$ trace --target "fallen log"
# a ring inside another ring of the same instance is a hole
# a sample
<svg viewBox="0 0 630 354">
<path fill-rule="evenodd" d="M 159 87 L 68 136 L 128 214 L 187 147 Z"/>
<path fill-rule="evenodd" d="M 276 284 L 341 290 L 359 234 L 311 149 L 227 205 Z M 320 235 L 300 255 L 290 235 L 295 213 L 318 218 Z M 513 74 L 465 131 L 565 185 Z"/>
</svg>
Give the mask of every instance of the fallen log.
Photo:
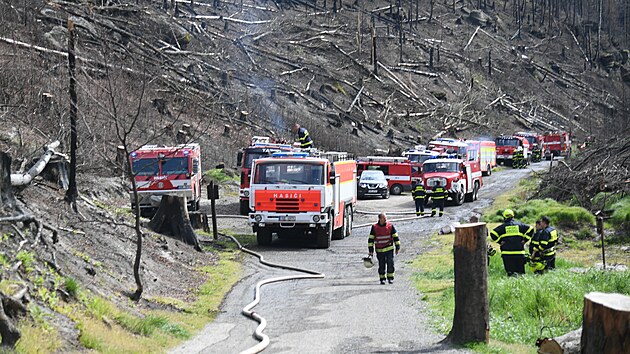
<svg viewBox="0 0 630 354">
<path fill-rule="evenodd" d="M 44 154 L 40 158 L 37 163 L 30 168 L 28 172 L 21 174 L 11 174 L 11 186 L 19 186 L 29 184 L 35 176 L 39 175 L 43 171 L 51 157 L 55 153 L 54 149 L 59 146 L 60 142 L 56 141 L 47 146 Z"/>
</svg>

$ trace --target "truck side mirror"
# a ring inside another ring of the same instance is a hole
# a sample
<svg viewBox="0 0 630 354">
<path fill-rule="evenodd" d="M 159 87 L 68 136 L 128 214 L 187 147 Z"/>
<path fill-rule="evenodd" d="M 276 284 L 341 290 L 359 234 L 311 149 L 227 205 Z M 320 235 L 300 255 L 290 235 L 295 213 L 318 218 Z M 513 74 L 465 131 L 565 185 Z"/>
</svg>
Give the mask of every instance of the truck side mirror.
<svg viewBox="0 0 630 354">
<path fill-rule="evenodd" d="M 329 176 L 330 183 L 334 185 L 335 183 L 336 185 L 336 178 L 335 171 L 330 171 Z"/>
<path fill-rule="evenodd" d="M 241 151 L 240 150 L 237 154 L 237 167 L 240 167 L 242 164 L 243 152 Z"/>
</svg>

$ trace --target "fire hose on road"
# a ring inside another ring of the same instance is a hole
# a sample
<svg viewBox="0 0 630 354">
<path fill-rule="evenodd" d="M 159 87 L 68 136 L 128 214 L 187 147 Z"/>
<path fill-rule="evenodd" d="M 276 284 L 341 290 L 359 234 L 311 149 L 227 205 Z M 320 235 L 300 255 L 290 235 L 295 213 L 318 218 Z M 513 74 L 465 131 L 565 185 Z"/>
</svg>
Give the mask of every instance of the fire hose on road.
<svg viewBox="0 0 630 354">
<path fill-rule="evenodd" d="M 260 263 L 271 267 L 278 268 L 300 272 L 307 274 L 299 275 L 293 275 L 271 278 L 262 280 L 257 283 L 255 289 L 255 295 L 254 300 L 242 309 L 242 314 L 259 322 L 254 334 L 256 338 L 261 341 L 258 344 L 240 353 L 242 354 L 249 354 L 258 353 L 264 350 L 270 343 L 269 337 L 263 333 L 267 323 L 265 319 L 257 313 L 251 310 L 260 302 L 261 295 L 260 294 L 262 285 L 290 280 L 303 279 L 320 279 L 326 276 L 322 273 L 318 272 L 296 267 L 278 264 L 266 261 L 262 255 L 246 248 L 241 245 L 237 239 L 230 235 L 222 234 L 222 236 L 227 237 L 237 244 L 239 250 L 250 254 L 257 257 Z"/>
</svg>

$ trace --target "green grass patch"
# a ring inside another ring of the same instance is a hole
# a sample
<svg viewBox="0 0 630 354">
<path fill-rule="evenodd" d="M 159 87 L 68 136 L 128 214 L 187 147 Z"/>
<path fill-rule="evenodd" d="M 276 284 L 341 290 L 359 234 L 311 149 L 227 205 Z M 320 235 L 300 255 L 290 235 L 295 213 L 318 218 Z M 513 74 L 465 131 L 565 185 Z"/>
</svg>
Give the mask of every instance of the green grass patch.
<svg viewBox="0 0 630 354">
<path fill-rule="evenodd" d="M 29 273 L 35 270 L 34 265 L 35 261 L 35 257 L 33 253 L 26 251 L 23 250 L 19 251 L 16 257 L 18 260 L 22 262 L 22 265 L 27 273 Z"/>
<path fill-rule="evenodd" d="M 508 208 L 512 209 L 515 213 L 515 220 L 521 221 L 532 226 L 541 216 L 547 215 L 551 220 L 551 224 L 554 225 L 577 229 L 584 224 L 595 224 L 595 217 L 589 211 L 583 208 L 575 206 L 568 206 L 561 204 L 554 200 L 550 199 L 542 200 L 530 200 L 526 202 L 521 202 L 513 203 L 502 208 L 494 209 L 494 212 L 483 217 L 484 221 L 499 223 L 503 221 L 502 212 Z"/>
<path fill-rule="evenodd" d="M 237 175 L 227 174 L 224 169 L 212 169 L 205 172 L 204 173 L 205 178 L 209 181 L 212 180 L 216 183 L 220 184 L 229 181 L 239 181 L 239 176 Z"/>
<path fill-rule="evenodd" d="M 73 297 L 77 297 L 79 290 L 79 285 L 77 281 L 73 278 L 69 277 L 65 277 L 64 280 L 64 287 L 67 293 Z"/>
</svg>

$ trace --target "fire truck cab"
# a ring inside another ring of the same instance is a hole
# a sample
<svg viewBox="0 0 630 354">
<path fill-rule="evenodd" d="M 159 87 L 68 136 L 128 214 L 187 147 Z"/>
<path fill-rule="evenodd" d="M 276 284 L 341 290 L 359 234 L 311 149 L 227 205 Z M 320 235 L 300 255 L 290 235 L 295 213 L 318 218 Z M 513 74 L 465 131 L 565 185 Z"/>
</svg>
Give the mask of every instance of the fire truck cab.
<svg viewBox="0 0 630 354">
<path fill-rule="evenodd" d="M 239 211 L 241 215 L 246 215 L 250 212 L 249 205 L 249 192 L 250 178 L 252 162 L 256 159 L 271 156 L 272 153 L 282 151 L 293 151 L 293 147 L 289 144 L 281 144 L 271 143 L 269 137 L 253 136 L 250 145 L 238 152 L 237 159 L 237 165 L 240 169 L 239 205 Z"/>
<path fill-rule="evenodd" d="M 545 148 L 544 157 L 549 160 L 554 156 L 563 156 L 569 158 L 571 154 L 571 146 L 570 133 L 563 131 L 558 131 L 554 132 L 549 132 L 545 133 L 543 139 L 544 139 L 543 144 Z"/>
<path fill-rule="evenodd" d="M 438 152 L 426 149 L 423 145 L 422 149 L 415 148 L 402 153 L 403 156 L 411 162 L 412 166 L 412 178 L 415 179 L 421 177 L 422 173 L 422 164 L 427 160 L 434 157 L 436 157 L 440 154 Z"/>
<path fill-rule="evenodd" d="M 407 158 L 403 157 L 372 156 L 360 157 L 357 161 L 358 178 L 364 170 L 382 170 L 387 180 L 391 195 L 398 195 L 405 191 L 410 191 L 412 187 L 412 164 Z"/>
<path fill-rule="evenodd" d="M 536 148 L 540 149 L 541 151 L 541 156 L 545 156 L 545 152 L 544 139 L 543 135 L 533 132 L 516 132 L 515 131 L 514 136 L 518 136 L 523 137 L 528 140 L 530 147 L 531 151 L 532 151 Z"/>
<path fill-rule="evenodd" d="M 497 164 L 512 165 L 512 161 L 514 152 L 520 147 L 523 149 L 524 158 L 529 164 L 531 152 L 529 141 L 525 138 L 521 136 L 500 136 L 495 139 L 496 147 L 496 154 Z"/>
<path fill-rule="evenodd" d="M 186 198 L 189 210 L 198 210 L 201 197 L 201 161 L 199 144 L 192 143 L 169 147 L 156 145 L 146 145 L 130 153 L 129 159 L 139 198 L 139 206 L 143 215 L 147 215 L 155 211 L 159 204 L 163 195 L 172 195 Z M 132 208 L 136 208 L 132 189 L 130 183 L 130 199 Z"/>
<path fill-rule="evenodd" d="M 427 195 L 430 197 L 437 181 L 439 181 L 441 186 L 446 190 L 448 194 L 447 198 L 452 200 L 455 205 L 462 205 L 465 201 L 470 202 L 477 200 L 478 190 L 483 186 L 482 177 L 482 173 L 479 166 L 479 162 L 475 161 L 468 161 L 458 158 L 438 158 L 425 161 L 423 167 L 423 175 L 422 177 Z"/>
<path fill-rule="evenodd" d="M 276 152 L 270 157 L 253 160 L 252 168 L 249 201 L 249 221 L 257 237 L 258 244 L 263 246 L 271 245 L 274 232 L 280 237 L 297 237 L 308 234 L 314 234 L 318 248 L 330 248 L 331 239 L 341 239 L 351 234 L 354 209 L 357 201 L 356 164 L 345 152 L 317 152 L 317 156 L 310 156 L 304 152 Z"/>
</svg>

